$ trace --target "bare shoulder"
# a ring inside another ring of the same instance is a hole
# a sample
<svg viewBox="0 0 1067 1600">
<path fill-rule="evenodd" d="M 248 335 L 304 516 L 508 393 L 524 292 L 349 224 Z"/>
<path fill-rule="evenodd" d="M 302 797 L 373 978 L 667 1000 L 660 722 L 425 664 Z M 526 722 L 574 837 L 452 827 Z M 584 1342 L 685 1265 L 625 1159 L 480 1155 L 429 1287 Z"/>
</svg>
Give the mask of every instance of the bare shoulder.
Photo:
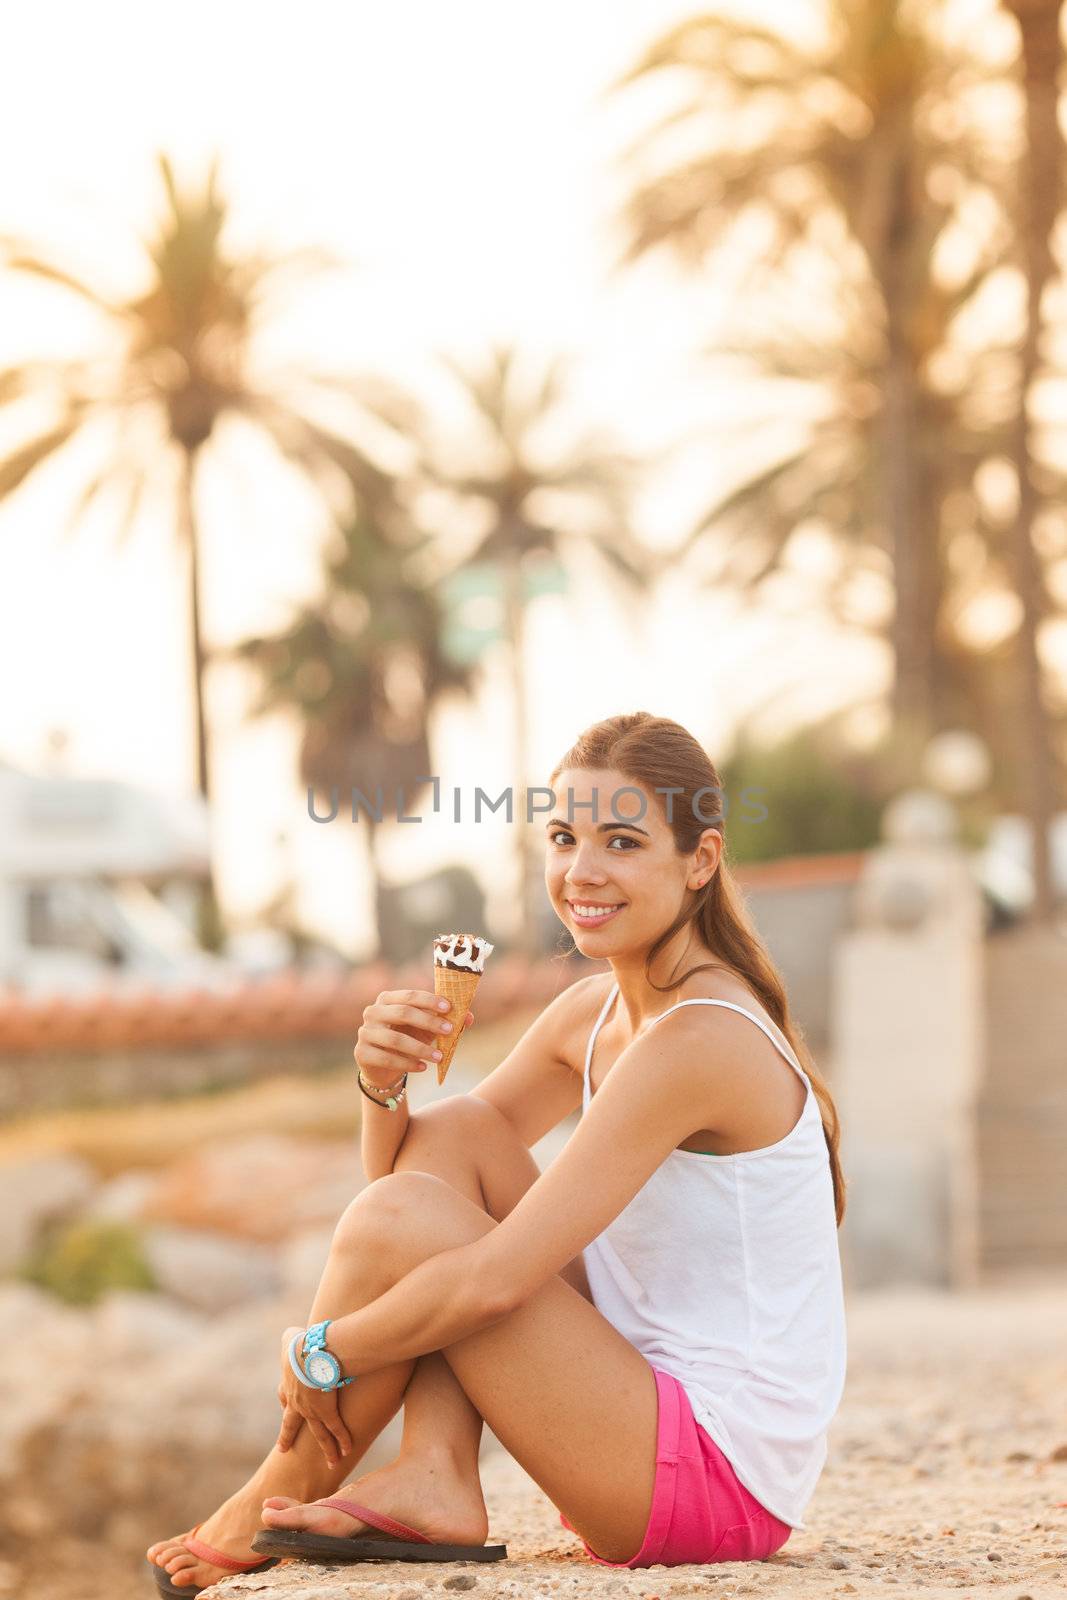
<svg viewBox="0 0 1067 1600">
<path fill-rule="evenodd" d="M 737 1006 L 755 1016 L 776 1030 L 776 1026 L 763 1003 L 742 973 L 726 966 L 696 972 L 670 997 L 665 996 L 665 1007 L 689 1000 L 712 1000 L 728 1003 L 710 1012 L 706 1009 L 688 1006 L 676 1014 L 683 1017 L 690 1015 L 730 1015 L 729 1006 Z"/>
<path fill-rule="evenodd" d="M 727 1085 L 733 1093 L 748 1093 L 762 1085 L 771 1088 L 777 1083 L 789 1098 L 795 1098 L 798 1084 L 792 1062 L 794 1052 L 789 1040 L 741 974 L 719 971 L 700 972 L 682 986 L 682 993 L 670 1003 L 677 1006 L 678 999 L 724 1002 L 714 1005 L 683 1005 L 648 1028 L 645 1037 L 660 1034 L 664 1043 L 672 1038 L 682 1053 L 692 1052 L 699 1056 L 720 1088 Z M 700 1047 L 714 1040 L 711 1051 Z"/>
<path fill-rule="evenodd" d="M 773 1077 L 784 1072 L 785 1082 L 793 1077 L 792 1067 L 786 1067 L 781 1055 L 790 1056 L 792 1047 L 777 1023 L 741 974 L 728 967 L 694 973 L 670 995 L 664 995 L 664 1017 L 645 1025 L 640 1037 L 658 1036 L 663 1044 L 672 1037 L 684 1052 L 715 1039 L 715 1049 L 702 1055 L 714 1075 L 733 1074 L 739 1065 L 761 1067 Z M 718 1005 L 687 1005 L 692 1000 L 713 1000 Z"/>
<path fill-rule="evenodd" d="M 580 1076 L 584 1073 L 585 1048 L 597 1018 L 614 984 L 614 974 L 609 970 L 607 973 L 596 973 L 577 979 L 559 998 L 560 1006 L 556 1019 L 557 1026 L 556 1043 L 558 1059 Z"/>
</svg>

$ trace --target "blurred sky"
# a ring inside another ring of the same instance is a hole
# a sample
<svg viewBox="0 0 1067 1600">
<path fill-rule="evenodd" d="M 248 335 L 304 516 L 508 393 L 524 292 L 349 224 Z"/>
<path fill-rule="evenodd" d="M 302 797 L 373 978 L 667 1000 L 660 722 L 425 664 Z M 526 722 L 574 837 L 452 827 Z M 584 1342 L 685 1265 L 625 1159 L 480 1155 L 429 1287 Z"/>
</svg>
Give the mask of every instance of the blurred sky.
<svg viewBox="0 0 1067 1600">
<path fill-rule="evenodd" d="M 475 362 L 494 338 L 575 356 L 577 420 L 604 424 L 641 451 L 678 447 L 638 506 L 640 533 L 668 547 L 732 467 L 716 453 L 716 427 L 747 401 L 712 387 L 695 356 L 737 286 L 687 283 L 661 262 L 608 281 L 618 237 L 611 215 L 624 188 L 611 160 L 655 103 L 605 106 L 599 94 L 657 32 L 695 8 L 665 0 L 544 1 L 535 8 L 472 0 L 281 6 L 192 2 L 175 12 L 110 0 L 82 9 L 46 0 L 7 17 L 0 114 L 0 231 L 28 236 L 104 286 L 128 292 L 139 284 L 138 238 L 160 206 L 153 154 L 164 148 L 191 179 L 216 149 L 234 213 L 234 245 L 325 243 L 359 264 L 357 276 L 323 283 L 279 325 L 272 355 L 394 375 L 447 411 L 450 400 L 431 364 L 438 349 Z M 106 506 L 64 541 L 59 529 L 81 479 L 72 469 L 45 474 L 0 511 L 0 759 L 39 768 L 50 728 L 68 732 L 67 771 L 171 789 L 191 787 L 194 767 L 184 584 L 162 493 L 116 553 Z M 782 585 L 780 604 L 740 618 L 729 596 L 695 593 L 692 578 L 669 576 L 657 600 L 627 618 L 588 561 L 579 567 L 570 598 L 537 600 L 530 615 L 532 782 L 538 782 L 588 721 L 637 707 L 680 719 L 719 757 L 732 730 L 759 707 L 766 732 L 884 685 L 889 661 L 877 644 L 849 638 L 804 609 L 804 570 L 815 580 L 825 554 L 816 541 L 798 551 L 798 580 Z M 211 712 L 217 780 L 216 844 L 221 888 L 231 914 L 250 915 L 274 893 L 287 860 L 299 879 L 305 918 L 358 954 L 365 943 L 365 879 L 352 823 L 315 827 L 294 777 L 294 731 L 277 723 L 244 725 L 246 686 L 223 670 L 212 681 Z M 296 477 L 243 437 L 204 476 L 205 631 L 216 645 L 283 622 L 290 602 L 315 595 L 323 512 Z M 476 707 L 443 712 L 436 729 L 442 780 L 466 790 L 515 783 L 506 661 L 493 651 Z M 385 862 L 400 880 L 448 859 L 468 860 L 490 879 L 490 911 L 511 902 L 511 839 L 503 820 L 460 827 L 441 821 L 393 830 Z M 69 352 L 89 330 L 83 314 L 60 293 L 0 279 L 0 358 Z M 799 11 L 781 0 L 749 0 L 744 12 L 789 24 Z"/>
</svg>

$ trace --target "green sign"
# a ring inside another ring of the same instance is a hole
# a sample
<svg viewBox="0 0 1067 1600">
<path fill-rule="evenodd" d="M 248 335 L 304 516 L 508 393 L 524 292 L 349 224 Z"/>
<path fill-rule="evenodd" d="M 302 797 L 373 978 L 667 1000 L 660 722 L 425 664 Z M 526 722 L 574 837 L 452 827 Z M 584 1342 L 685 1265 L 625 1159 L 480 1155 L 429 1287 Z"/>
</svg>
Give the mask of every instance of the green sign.
<svg viewBox="0 0 1067 1600">
<path fill-rule="evenodd" d="M 446 612 L 442 643 L 447 654 L 460 664 L 468 664 L 478 659 L 487 647 L 505 637 L 503 581 L 499 563 L 480 562 L 471 564 L 447 577 L 440 586 Z M 521 570 L 521 590 L 525 604 L 545 594 L 565 594 L 568 590 L 568 581 L 563 565 L 553 558 L 526 561 Z"/>
</svg>

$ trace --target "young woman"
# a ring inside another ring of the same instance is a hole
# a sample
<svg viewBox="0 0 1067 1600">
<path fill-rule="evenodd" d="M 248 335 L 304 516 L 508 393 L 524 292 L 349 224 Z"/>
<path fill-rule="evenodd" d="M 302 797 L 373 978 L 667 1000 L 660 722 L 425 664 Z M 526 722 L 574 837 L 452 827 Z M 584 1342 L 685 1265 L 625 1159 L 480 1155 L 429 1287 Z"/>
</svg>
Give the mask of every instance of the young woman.
<svg viewBox="0 0 1067 1600">
<path fill-rule="evenodd" d="M 290 1328 L 281 1345 L 280 1440 L 252 1480 L 194 1532 L 150 1547 L 157 1584 L 186 1595 L 230 1572 L 267 1564 L 252 1545 L 283 1555 L 308 1549 L 308 1535 L 352 1540 L 352 1557 L 420 1541 L 479 1548 L 489 1532 L 477 1465 L 482 1419 L 549 1497 L 594 1561 L 629 1567 L 766 1558 L 799 1527 L 826 1458 L 826 1434 L 844 1387 L 846 1338 L 837 1230 L 845 1209 L 835 1109 L 792 1022 L 780 979 L 748 918 L 726 862 L 719 777 L 697 740 L 673 721 L 635 712 L 593 725 L 563 758 L 550 778 L 556 803 L 545 827 L 546 891 L 580 952 L 608 965 L 560 994 L 477 1090 L 410 1113 L 398 1074 L 423 1071 L 436 1033 L 449 1027 L 430 992 L 385 992 L 367 1009 L 354 1051 L 369 1098 L 361 1138 L 368 1184 L 341 1217 L 309 1322 L 332 1321 L 311 1340 Z M 402 1446 L 395 1462 L 338 1487 L 402 1403 Z M 543 1175 L 528 1148 L 580 1106 L 581 1124 Z M 323 1345 L 336 1388 L 308 1387 L 304 1343 Z"/>
</svg>

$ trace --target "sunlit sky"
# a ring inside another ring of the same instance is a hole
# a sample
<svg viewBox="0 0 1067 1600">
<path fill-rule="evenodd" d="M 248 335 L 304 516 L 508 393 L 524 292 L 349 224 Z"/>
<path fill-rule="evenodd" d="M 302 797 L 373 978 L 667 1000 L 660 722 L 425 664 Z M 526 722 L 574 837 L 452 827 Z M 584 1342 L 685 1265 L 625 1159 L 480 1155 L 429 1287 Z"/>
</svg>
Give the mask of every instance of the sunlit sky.
<svg viewBox="0 0 1067 1600">
<path fill-rule="evenodd" d="M 279 328 L 279 349 L 322 365 L 382 371 L 447 406 L 431 363 L 436 350 L 476 362 L 494 339 L 574 356 L 576 411 L 644 452 L 688 442 L 651 482 L 638 507 L 639 533 L 668 547 L 731 467 L 716 454 L 716 429 L 737 410 L 738 395 L 716 391 L 695 359 L 706 326 L 725 311 L 721 287 L 685 282 L 660 262 L 608 280 L 618 237 L 611 215 L 623 187 L 612 157 L 637 124 L 599 95 L 649 38 L 694 7 L 663 0 L 544 1 L 534 9 L 485 0 L 354 5 L 313 0 L 299 9 L 193 0 L 177 14 L 113 0 L 82 9 L 46 0 L 7 17 L 0 117 L 0 231 L 29 237 L 105 287 L 124 292 L 138 285 L 137 239 L 158 208 L 154 152 L 168 150 L 182 175 L 194 178 L 217 149 L 238 245 L 326 244 L 358 265 L 350 276 L 322 283 Z M 41 770 L 50 729 L 68 734 L 65 770 L 173 791 L 191 787 L 194 771 L 184 579 L 162 495 L 116 552 L 106 504 L 63 538 L 62 524 L 82 479 L 71 469 L 39 476 L 0 511 L 0 759 Z M 757 715 L 765 731 L 882 688 L 888 664 L 883 651 L 803 613 L 801 581 L 776 608 L 741 616 L 729 596 L 695 592 L 691 578 L 671 574 L 634 620 L 621 611 L 590 560 L 580 561 L 569 597 L 535 601 L 529 627 L 531 782 L 542 782 L 557 757 L 591 719 L 636 707 L 679 718 L 718 756 L 737 725 Z M 314 827 L 294 773 L 295 732 L 277 722 L 247 724 L 244 680 L 219 671 L 209 698 L 217 788 L 214 854 L 229 914 L 250 918 L 293 867 L 305 919 L 357 955 L 367 944 L 366 881 L 355 827 Z M 203 537 L 206 635 L 217 645 L 284 622 L 290 603 L 313 596 L 325 519 L 316 499 L 268 454 L 240 440 L 204 474 Z M 490 650 L 477 703 L 444 711 L 434 727 L 438 772 L 467 791 L 516 783 L 506 661 Z M 476 865 L 501 916 L 512 900 L 512 839 L 504 822 L 460 827 L 443 822 L 395 830 L 385 849 L 386 868 L 401 881 L 450 859 Z M 87 335 L 87 320 L 62 293 L 0 280 L 0 358 L 68 352 Z M 745 11 L 781 20 L 789 5 L 748 1 Z M 814 580 L 822 552 L 806 553 Z"/>
</svg>

